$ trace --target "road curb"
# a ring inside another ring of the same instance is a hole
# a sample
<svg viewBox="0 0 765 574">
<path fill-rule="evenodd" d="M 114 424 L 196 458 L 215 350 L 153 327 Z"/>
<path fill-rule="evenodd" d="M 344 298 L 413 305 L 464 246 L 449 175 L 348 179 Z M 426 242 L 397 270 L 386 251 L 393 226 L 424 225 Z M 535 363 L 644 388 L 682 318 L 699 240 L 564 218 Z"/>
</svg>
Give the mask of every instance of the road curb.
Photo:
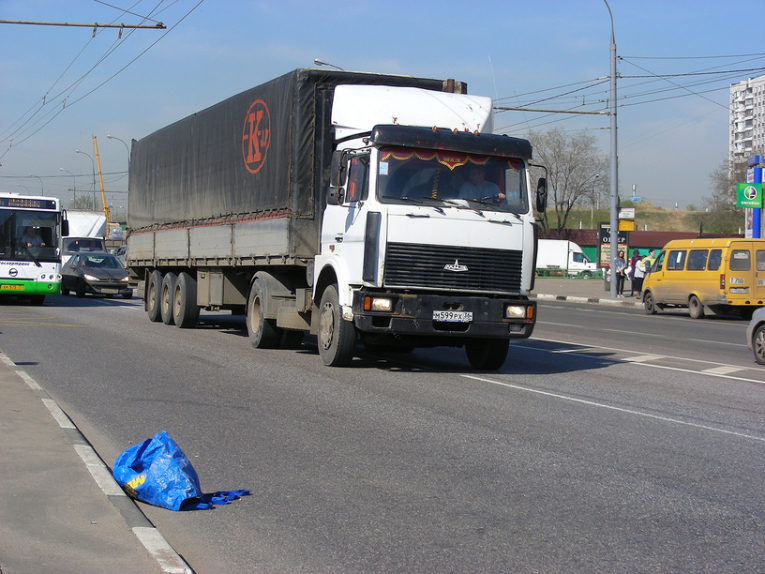
<svg viewBox="0 0 765 574">
<path fill-rule="evenodd" d="M 140 543 L 158 565 L 164 574 L 192 574 L 193 570 L 171 546 L 143 513 L 133 499 L 129 498 L 113 477 L 112 472 L 79 429 L 57 403 L 35 380 L 22 370 L 6 355 L 0 350 L 0 362 L 12 373 L 22 380 L 39 398 L 71 444 L 74 451 L 82 462 L 98 488 L 119 514 Z"/>
<path fill-rule="evenodd" d="M 541 300 L 561 301 L 570 302 L 607 305 L 618 306 L 641 308 L 643 307 L 643 302 L 635 301 L 605 298 L 594 298 L 578 296 L 564 295 L 540 294 L 532 294 L 530 297 L 534 299 Z"/>
</svg>

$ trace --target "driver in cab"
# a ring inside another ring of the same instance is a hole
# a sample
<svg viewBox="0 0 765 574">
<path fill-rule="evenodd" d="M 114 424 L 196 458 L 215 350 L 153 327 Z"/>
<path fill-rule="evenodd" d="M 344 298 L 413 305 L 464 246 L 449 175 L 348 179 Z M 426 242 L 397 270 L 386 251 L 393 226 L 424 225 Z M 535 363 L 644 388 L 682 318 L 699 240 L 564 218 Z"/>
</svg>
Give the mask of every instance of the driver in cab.
<svg viewBox="0 0 765 574">
<path fill-rule="evenodd" d="M 461 186 L 459 192 L 459 198 L 472 200 L 493 199 L 497 201 L 501 201 L 505 199 L 505 194 L 501 192 L 499 188 L 495 183 L 485 180 L 484 168 L 481 166 L 471 166 L 469 169 L 469 177 Z"/>
</svg>

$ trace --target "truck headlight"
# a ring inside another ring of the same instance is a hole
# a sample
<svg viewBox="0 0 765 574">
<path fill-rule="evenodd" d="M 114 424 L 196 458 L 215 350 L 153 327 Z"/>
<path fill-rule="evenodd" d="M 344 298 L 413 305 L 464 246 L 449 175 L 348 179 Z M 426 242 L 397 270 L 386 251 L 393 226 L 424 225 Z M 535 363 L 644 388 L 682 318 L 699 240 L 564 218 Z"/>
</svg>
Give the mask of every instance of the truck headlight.
<svg viewBox="0 0 765 574">
<path fill-rule="evenodd" d="M 507 305 L 505 308 L 505 318 L 514 319 L 519 319 L 526 318 L 526 314 L 527 306 L 515 305 Z"/>
<path fill-rule="evenodd" d="M 364 298 L 364 311 L 391 312 L 393 305 L 393 300 L 388 297 L 366 296 Z"/>
</svg>

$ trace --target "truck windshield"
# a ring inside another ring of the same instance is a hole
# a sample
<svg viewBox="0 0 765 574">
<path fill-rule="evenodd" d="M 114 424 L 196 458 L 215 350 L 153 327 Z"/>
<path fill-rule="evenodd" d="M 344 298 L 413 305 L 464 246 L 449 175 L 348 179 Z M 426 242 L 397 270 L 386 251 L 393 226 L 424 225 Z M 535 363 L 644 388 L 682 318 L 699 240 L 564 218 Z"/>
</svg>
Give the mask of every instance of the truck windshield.
<svg viewBox="0 0 765 574">
<path fill-rule="evenodd" d="M 380 150 L 380 159 L 378 169 L 378 196 L 380 201 L 394 203 L 413 201 L 431 203 L 435 200 L 449 206 L 517 213 L 527 213 L 529 208 L 523 162 L 519 160 L 461 153 L 457 152 L 406 148 L 385 148 Z"/>
</svg>

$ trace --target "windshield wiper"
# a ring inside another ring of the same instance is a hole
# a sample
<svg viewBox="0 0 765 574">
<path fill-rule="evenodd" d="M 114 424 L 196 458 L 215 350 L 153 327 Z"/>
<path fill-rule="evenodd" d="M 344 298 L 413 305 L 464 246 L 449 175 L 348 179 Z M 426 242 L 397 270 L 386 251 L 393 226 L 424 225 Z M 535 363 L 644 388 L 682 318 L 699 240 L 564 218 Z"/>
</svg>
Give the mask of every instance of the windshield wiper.
<svg viewBox="0 0 765 574">
<path fill-rule="evenodd" d="M 37 267 L 41 267 L 41 265 L 38 260 L 31 251 L 25 244 L 21 243 L 21 245 L 24 249 L 29 255 Z"/>
<path fill-rule="evenodd" d="M 437 205 L 434 205 L 427 202 L 436 201 L 444 201 L 442 200 L 434 200 L 430 198 L 411 198 L 407 196 L 402 196 L 401 201 L 412 202 L 419 205 L 424 205 L 432 208 L 443 214 L 445 213 L 443 209 Z"/>
<path fill-rule="evenodd" d="M 466 208 L 482 216 L 484 216 L 482 211 L 470 205 L 466 199 L 456 198 L 458 199 L 445 199 L 440 200 L 445 203 L 459 208 Z"/>
</svg>

